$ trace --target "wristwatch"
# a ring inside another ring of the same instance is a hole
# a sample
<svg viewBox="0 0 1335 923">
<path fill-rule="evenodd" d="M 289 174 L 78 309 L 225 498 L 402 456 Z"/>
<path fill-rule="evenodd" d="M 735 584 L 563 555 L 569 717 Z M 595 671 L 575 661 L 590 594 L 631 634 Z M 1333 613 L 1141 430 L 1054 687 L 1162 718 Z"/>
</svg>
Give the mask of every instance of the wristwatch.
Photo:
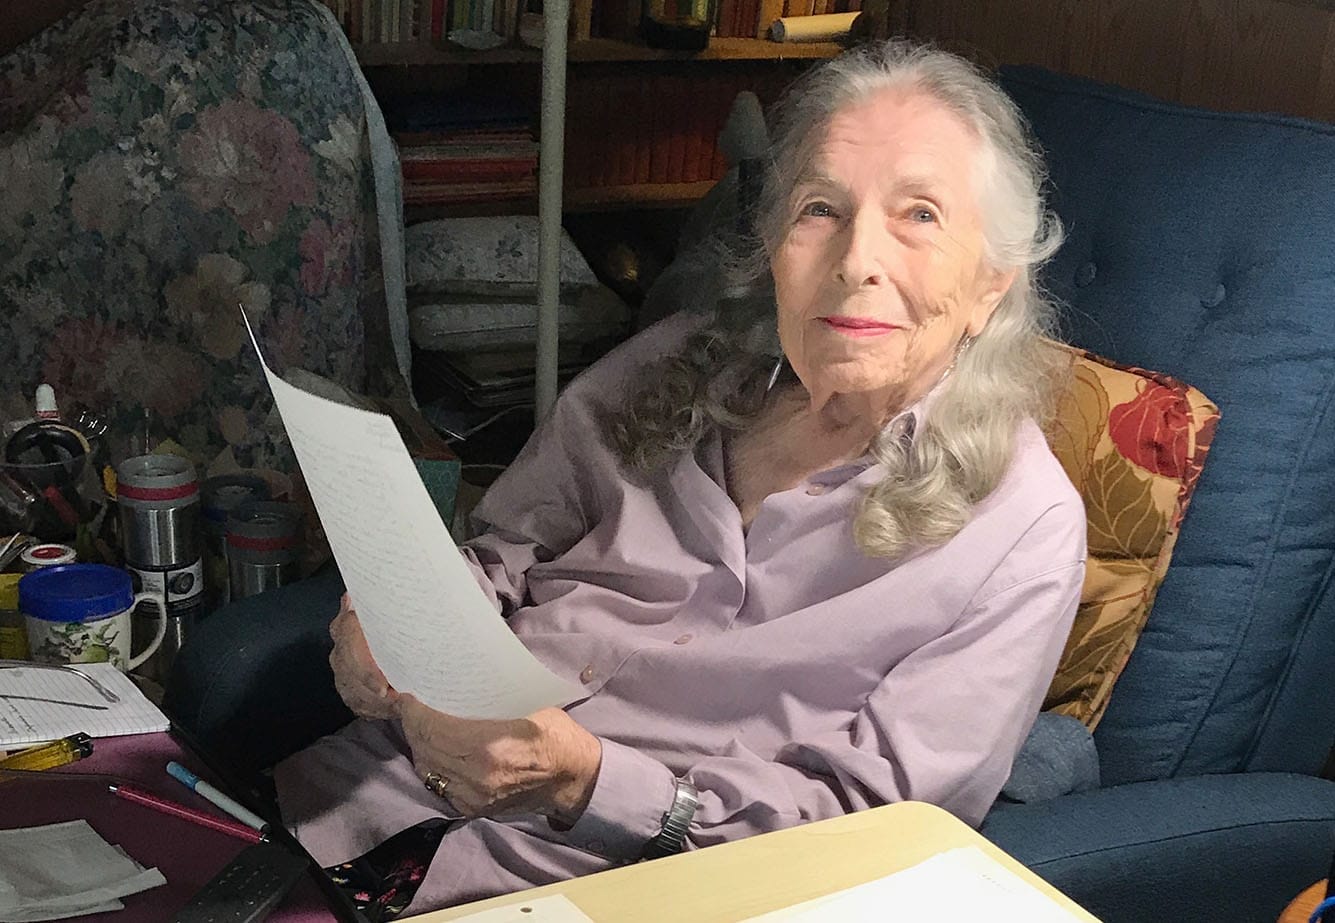
<svg viewBox="0 0 1335 923">
<path fill-rule="evenodd" d="M 682 850 L 687 830 L 699 803 L 697 790 L 691 783 L 679 777 L 675 782 L 675 792 L 671 806 L 663 816 L 661 831 L 648 842 L 642 854 L 642 858 L 647 859 L 657 858 L 678 853 Z"/>
</svg>

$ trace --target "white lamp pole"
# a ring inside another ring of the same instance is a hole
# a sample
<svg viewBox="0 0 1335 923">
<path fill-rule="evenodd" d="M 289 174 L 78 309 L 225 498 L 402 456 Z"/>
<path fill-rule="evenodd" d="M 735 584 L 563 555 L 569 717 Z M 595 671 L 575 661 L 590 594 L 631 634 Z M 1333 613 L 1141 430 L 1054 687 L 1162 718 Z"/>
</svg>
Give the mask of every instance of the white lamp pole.
<svg viewBox="0 0 1335 923">
<path fill-rule="evenodd" d="M 558 320 L 560 288 L 559 250 L 561 237 L 566 63 L 569 0 L 543 0 L 544 33 L 542 55 L 542 100 L 541 104 L 539 182 L 538 306 L 535 416 L 538 423 L 547 416 L 556 399 L 558 376 Z"/>
</svg>

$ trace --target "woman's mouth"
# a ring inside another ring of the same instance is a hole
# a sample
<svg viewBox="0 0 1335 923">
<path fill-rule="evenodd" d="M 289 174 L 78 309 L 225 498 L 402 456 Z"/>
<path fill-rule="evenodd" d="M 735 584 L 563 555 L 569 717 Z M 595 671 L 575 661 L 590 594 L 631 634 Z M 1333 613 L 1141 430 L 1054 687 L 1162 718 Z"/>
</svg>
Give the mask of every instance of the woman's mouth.
<svg viewBox="0 0 1335 923">
<path fill-rule="evenodd" d="M 852 337 L 863 337 L 883 335 L 900 329 L 895 325 L 873 320 L 868 318 L 838 315 L 819 318 L 827 327 L 841 334 Z"/>
</svg>

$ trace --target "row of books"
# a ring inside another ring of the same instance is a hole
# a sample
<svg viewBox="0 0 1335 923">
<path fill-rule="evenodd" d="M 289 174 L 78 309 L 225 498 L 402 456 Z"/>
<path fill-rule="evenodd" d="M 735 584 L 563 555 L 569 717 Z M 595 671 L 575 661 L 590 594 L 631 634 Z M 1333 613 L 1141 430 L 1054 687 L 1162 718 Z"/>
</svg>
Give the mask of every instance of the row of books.
<svg viewBox="0 0 1335 923">
<path fill-rule="evenodd" d="M 542 29 L 529 21 L 541 15 L 541 0 L 322 0 L 333 12 L 353 44 L 398 43 L 436 44 L 464 32 L 495 35 L 497 45 L 518 40 L 535 45 Z M 721 37 L 767 37 L 770 25 L 779 17 L 858 12 L 863 0 L 715 0 L 711 34 Z M 633 40 L 638 32 L 642 0 L 571 0 L 571 38 L 576 41 L 596 37 Z"/>
<path fill-rule="evenodd" d="M 498 37 L 498 44 L 512 40 L 517 36 L 526 0 L 322 0 L 332 11 L 353 44 L 400 43 L 439 44 L 451 34 L 467 30 L 477 33 L 491 33 Z"/>
<path fill-rule="evenodd" d="M 777 73 L 758 80 L 756 75 L 721 69 L 690 75 L 663 73 L 628 73 L 592 76 L 572 71 L 568 95 L 564 185 L 569 189 L 593 189 L 620 186 L 688 183 L 716 180 L 724 174 L 725 162 L 716 142 L 736 95 L 744 89 L 759 92 L 763 100 L 780 91 L 786 76 Z"/>
<path fill-rule="evenodd" d="M 720 70 L 696 76 L 665 73 L 627 73 L 594 77 L 572 72 L 567 104 L 564 186 L 570 190 L 707 182 L 721 178 L 727 166 L 717 141 L 735 96 L 744 89 L 758 92 L 764 100 L 782 90 L 783 74 L 763 76 Z M 442 205 L 501 199 L 523 199 L 536 197 L 538 152 L 529 115 L 519 103 L 465 96 L 398 99 L 387 104 L 386 117 L 400 150 L 405 205 Z"/>
<path fill-rule="evenodd" d="M 405 205 L 448 205 L 488 200 L 532 198 L 537 192 L 538 148 L 525 105 L 507 97 L 471 94 L 458 96 L 432 95 L 395 97 L 384 104 L 386 122 L 399 148 Z"/>
</svg>

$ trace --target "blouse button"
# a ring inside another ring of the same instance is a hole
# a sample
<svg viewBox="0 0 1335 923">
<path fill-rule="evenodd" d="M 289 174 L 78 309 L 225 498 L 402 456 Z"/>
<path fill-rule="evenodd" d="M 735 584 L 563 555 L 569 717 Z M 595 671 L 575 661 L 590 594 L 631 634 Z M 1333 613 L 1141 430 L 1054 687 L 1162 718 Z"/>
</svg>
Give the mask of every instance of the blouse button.
<svg viewBox="0 0 1335 923">
<path fill-rule="evenodd" d="M 827 491 L 827 487 L 822 484 L 811 484 L 805 489 L 808 496 L 819 496 L 825 494 Z"/>
<path fill-rule="evenodd" d="M 673 643 L 677 645 L 684 645 L 688 643 L 692 640 L 692 636 L 689 632 L 681 635 L 675 639 Z"/>
<path fill-rule="evenodd" d="M 584 684 L 588 684 L 593 680 L 595 673 L 593 665 L 591 664 L 583 669 L 579 675 L 580 681 Z"/>
</svg>

